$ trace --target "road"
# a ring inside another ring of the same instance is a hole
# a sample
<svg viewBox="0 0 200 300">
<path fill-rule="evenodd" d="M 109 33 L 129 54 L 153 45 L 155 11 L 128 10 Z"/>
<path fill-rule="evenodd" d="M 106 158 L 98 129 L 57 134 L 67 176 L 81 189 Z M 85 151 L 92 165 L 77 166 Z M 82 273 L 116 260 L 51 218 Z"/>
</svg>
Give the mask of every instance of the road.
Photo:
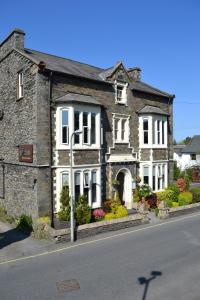
<svg viewBox="0 0 200 300">
<path fill-rule="evenodd" d="M 200 300 L 200 214 L 194 214 L 189 216 L 168 220 L 163 223 L 138 227 L 132 230 L 114 233 L 104 236 L 98 236 L 95 240 L 91 240 L 60 250 L 39 256 L 5 262 L 0 264 L 0 299 L 5 300 L 53 300 L 57 299 L 106 300 L 174 300 Z M 65 247 L 64 243 L 59 247 Z"/>
</svg>

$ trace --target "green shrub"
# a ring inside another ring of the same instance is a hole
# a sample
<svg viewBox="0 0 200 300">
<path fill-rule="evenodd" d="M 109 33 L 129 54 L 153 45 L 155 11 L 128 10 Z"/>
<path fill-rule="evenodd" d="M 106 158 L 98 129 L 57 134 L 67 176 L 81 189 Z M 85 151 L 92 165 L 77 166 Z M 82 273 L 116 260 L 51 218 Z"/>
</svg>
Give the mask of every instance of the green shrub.
<svg viewBox="0 0 200 300">
<path fill-rule="evenodd" d="M 179 194 L 178 200 L 179 206 L 187 205 L 192 203 L 192 193 L 188 191 L 184 192 L 183 192 Z"/>
<path fill-rule="evenodd" d="M 85 195 L 81 195 L 78 200 L 76 205 L 75 212 L 76 220 L 79 226 L 80 225 L 90 223 L 91 217 L 91 209 L 89 205 L 88 204 L 87 197 Z"/>
<path fill-rule="evenodd" d="M 179 203 L 177 202 L 172 202 L 172 207 L 178 207 L 179 205 Z"/>
<path fill-rule="evenodd" d="M 115 214 L 116 218 L 121 218 L 127 216 L 128 213 L 126 208 L 124 206 L 120 205 L 119 207 L 118 205 L 116 216 Z"/>
<path fill-rule="evenodd" d="M 58 217 L 60 221 L 69 221 L 70 219 L 70 204 L 69 187 L 67 186 L 63 186 L 60 197 L 61 208 L 59 212 L 58 213 Z"/>
<path fill-rule="evenodd" d="M 193 203 L 197 203 L 200 202 L 200 187 L 194 187 L 190 189 L 191 192 L 193 196 L 193 200 L 192 201 Z"/>
<path fill-rule="evenodd" d="M 139 194 L 139 190 L 137 187 L 133 193 L 133 201 L 134 203 L 138 203 L 140 199 Z"/>
<path fill-rule="evenodd" d="M 17 223 L 17 229 L 18 229 L 25 232 L 31 232 L 33 229 L 33 224 L 32 217 L 30 216 L 28 216 L 24 214 L 22 215 L 21 215 Z"/>
<path fill-rule="evenodd" d="M 111 220 L 115 218 L 115 214 L 111 212 L 110 213 L 106 213 L 104 217 L 104 220 Z"/>
<path fill-rule="evenodd" d="M 179 167 L 178 168 L 176 161 L 174 164 L 174 168 L 173 172 L 174 176 L 174 180 L 177 180 L 180 176 L 181 171 Z"/>
<path fill-rule="evenodd" d="M 40 217 L 37 219 L 36 220 L 37 223 L 42 223 L 46 224 L 51 225 L 51 221 L 49 216 L 42 216 L 44 217 Z"/>
<path fill-rule="evenodd" d="M 178 196 L 180 193 L 179 189 L 176 184 L 171 184 L 165 189 L 168 190 L 172 190 L 174 193 L 174 201 L 177 201 L 178 203 Z"/>
<path fill-rule="evenodd" d="M 106 199 L 108 200 L 103 201 L 103 203 L 102 207 L 105 213 L 110 213 L 111 212 L 111 208 L 112 200 L 110 199 Z"/>
<path fill-rule="evenodd" d="M 192 173 L 193 169 L 190 167 L 191 168 L 187 168 L 185 171 L 187 176 L 190 182 L 191 180 L 192 182 Z"/>
<path fill-rule="evenodd" d="M 112 213 L 107 213 L 104 218 L 104 220 L 109 220 L 113 219 L 126 217 L 128 213 L 126 208 L 124 206 L 120 205 L 117 208 L 116 213 L 110 212 Z"/>
<path fill-rule="evenodd" d="M 157 194 L 157 197 L 159 201 L 163 201 L 170 207 L 172 207 L 172 202 L 176 202 L 177 198 L 177 197 L 176 193 L 172 190 L 167 190 L 169 189 L 155 193 Z"/>
</svg>

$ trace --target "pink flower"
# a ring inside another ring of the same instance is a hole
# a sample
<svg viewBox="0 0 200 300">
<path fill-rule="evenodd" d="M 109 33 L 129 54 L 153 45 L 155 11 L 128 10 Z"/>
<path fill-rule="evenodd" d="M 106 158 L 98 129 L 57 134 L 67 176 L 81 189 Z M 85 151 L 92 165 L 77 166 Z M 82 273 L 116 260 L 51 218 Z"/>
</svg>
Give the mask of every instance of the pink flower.
<svg viewBox="0 0 200 300">
<path fill-rule="evenodd" d="M 104 217 L 105 215 L 105 211 L 104 213 L 103 209 L 99 208 L 97 210 L 96 208 L 93 212 L 93 217 L 94 215 L 95 219 L 100 219 Z"/>
</svg>

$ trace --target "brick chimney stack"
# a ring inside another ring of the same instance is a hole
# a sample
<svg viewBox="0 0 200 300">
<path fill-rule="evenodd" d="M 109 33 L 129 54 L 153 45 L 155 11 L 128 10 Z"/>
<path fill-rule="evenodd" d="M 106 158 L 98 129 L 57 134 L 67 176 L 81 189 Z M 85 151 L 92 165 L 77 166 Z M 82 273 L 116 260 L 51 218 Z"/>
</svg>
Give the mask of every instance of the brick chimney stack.
<svg viewBox="0 0 200 300">
<path fill-rule="evenodd" d="M 5 40 L 1 42 L 0 47 L 0 61 L 11 49 L 15 48 L 19 50 L 23 50 L 24 48 L 24 38 L 25 34 L 23 30 L 19 29 L 15 29 L 4 39 Z"/>
<path fill-rule="evenodd" d="M 129 68 L 127 71 L 131 79 L 135 81 L 140 81 L 141 79 L 141 69 L 138 67 L 132 67 L 134 68 Z"/>
</svg>

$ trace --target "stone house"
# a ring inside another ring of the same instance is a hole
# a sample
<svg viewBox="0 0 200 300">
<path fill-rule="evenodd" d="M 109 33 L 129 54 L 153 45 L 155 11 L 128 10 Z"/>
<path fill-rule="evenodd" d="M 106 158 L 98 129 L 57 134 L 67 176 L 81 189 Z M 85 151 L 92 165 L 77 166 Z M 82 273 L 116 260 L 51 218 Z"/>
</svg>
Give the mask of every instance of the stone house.
<svg viewBox="0 0 200 300">
<path fill-rule="evenodd" d="M 60 192 L 63 185 L 71 186 L 70 177 L 70 146 L 73 146 L 73 168 L 72 177 L 73 194 L 76 200 L 80 194 L 87 194 L 89 204 L 93 208 L 100 207 L 104 199 L 112 198 L 112 180 L 116 178 L 119 182 L 119 194 L 121 200 L 127 208 L 131 208 L 133 200 L 132 193 L 135 183 L 136 176 L 141 176 L 141 183 L 149 184 L 155 192 L 166 187 L 173 177 L 173 102 L 174 96 L 150 86 L 142 81 L 139 68 L 132 68 L 126 69 L 121 61 L 111 68 L 105 69 L 25 48 L 24 43 L 25 33 L 19 29 L 14 29 L 0 45 L 0 206 L 4 206 L 9 214 L 18 216 L 24 213 L 35 218 L 39 216 L 56 214 L 60 208 Z M 80 132 L 71 138 L 74 131 Z"/>
</svg>

